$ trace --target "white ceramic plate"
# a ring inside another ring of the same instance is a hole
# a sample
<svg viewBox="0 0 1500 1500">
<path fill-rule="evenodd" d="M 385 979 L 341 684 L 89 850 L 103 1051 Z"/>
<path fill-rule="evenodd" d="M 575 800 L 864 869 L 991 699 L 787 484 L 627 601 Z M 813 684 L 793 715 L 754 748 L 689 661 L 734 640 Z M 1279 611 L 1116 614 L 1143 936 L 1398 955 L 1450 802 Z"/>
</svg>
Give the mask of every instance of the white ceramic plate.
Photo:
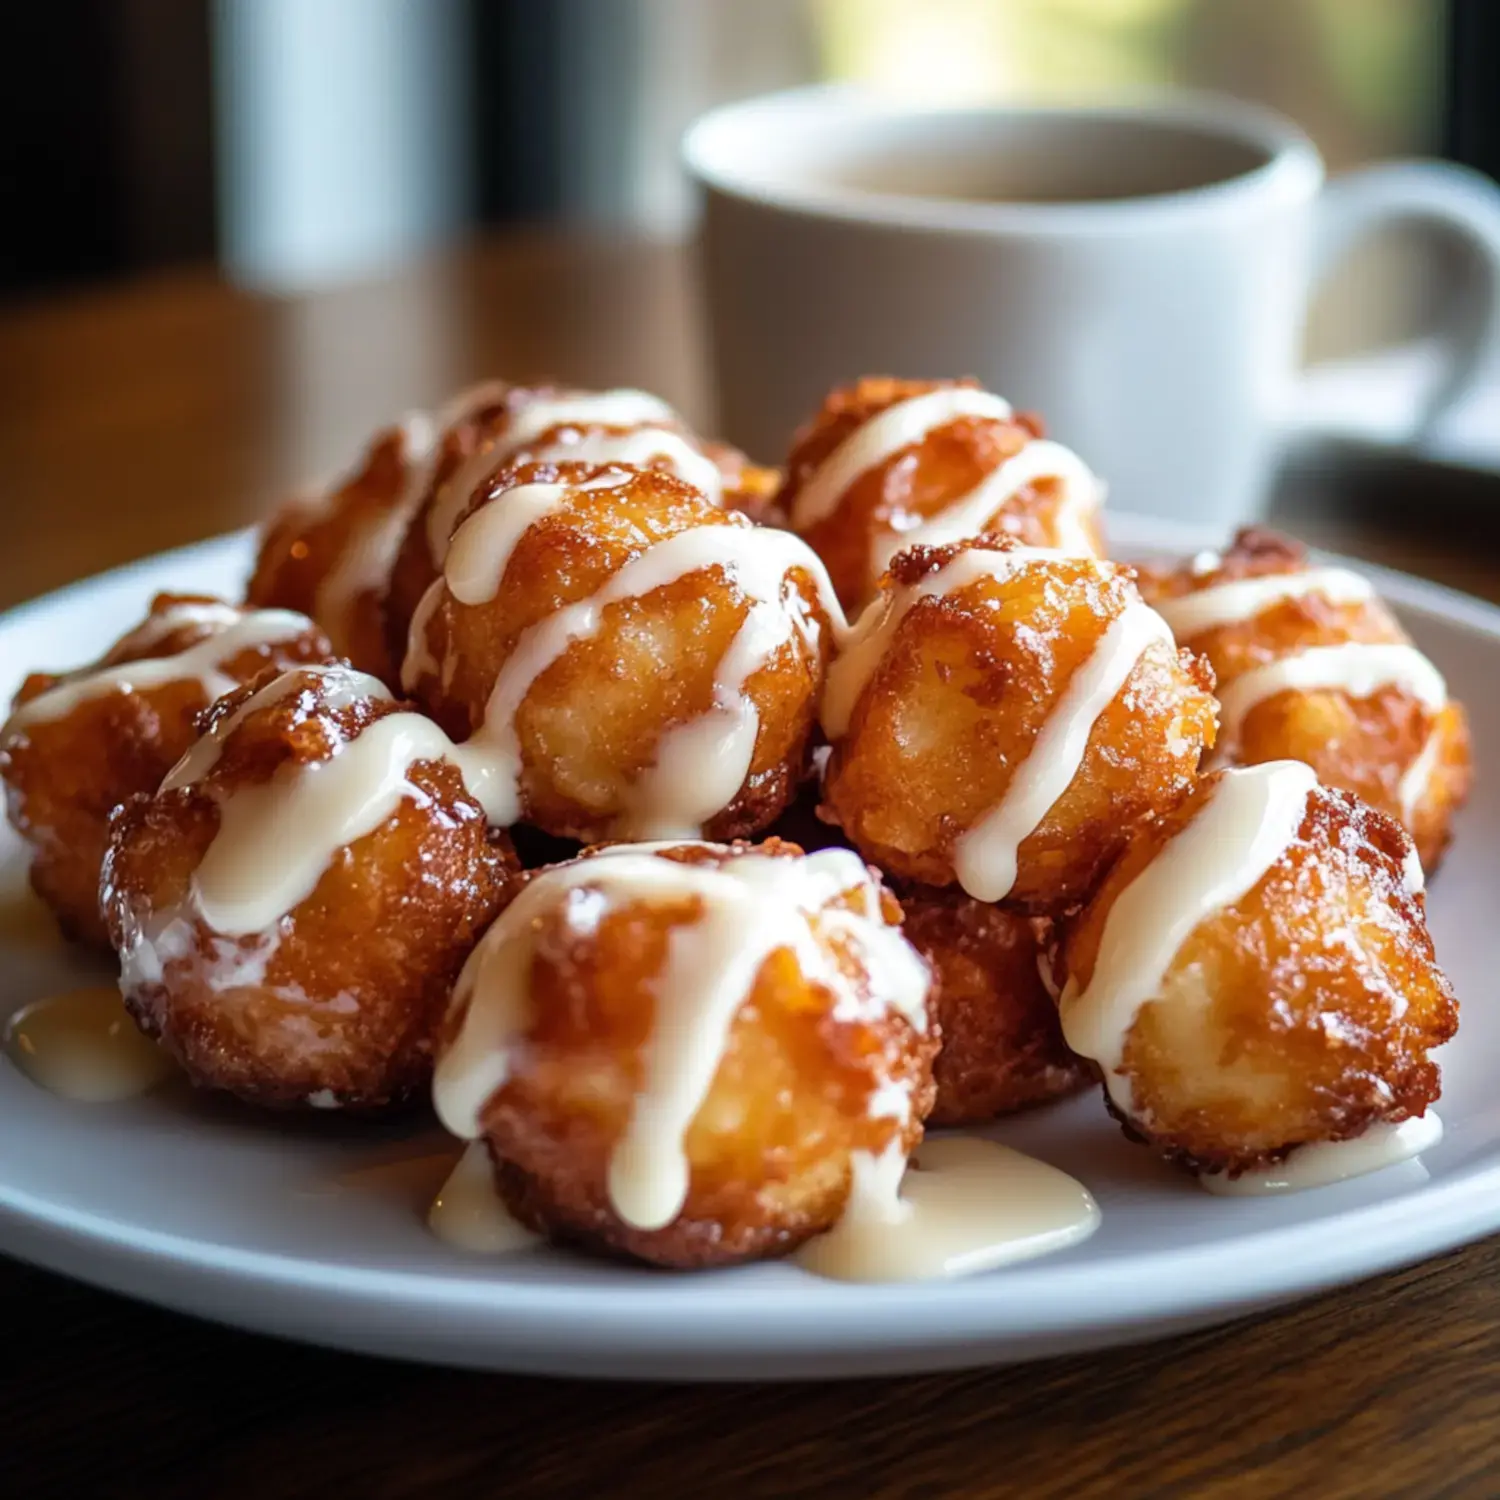
<svg viewBox="0 0 1500 1500">
<path fill-rule="evenodd" d="M 1491 1060 L 1500 1055 L 1500 1012 L 1490 992 L 1500 957 L 1493 893 L 1500 888 L 1500 655 L 1500 610 L 1395 574 L 1378 580 L 1472 712 L 1480 762 L 1475 797 L 1430 898 L 1437 947 L 1466 1005 L 1462 1035 L 1444 1062 L 1446 1139 L 1423 1159 L 1364 1179 L 1283 1199 L 1214 1199 L 1125 1141 L 1092 1096 L 1009 1123 L 995 1134 L 1078 1175 L 1099 1198 L 1104 1224 L 1089 1242 L 1051 1258 L 953 1283 L 865 1287 L 828 1282 L 782 1263 L 693 1275 L 662 1274 L 543 1250 L 491 1261 L 455 1254 L 427 1234 L 420 1213 L 443 1171 L 441 1133 L 420 1123 L 365 1128 L 322 1115 L 299 1123 L 268 1121 L 176 1085 L 124 1105 L 89 1108 L 55 1099 L 0 1062 L 0 1249 L 104 1287 L 248 1328 L 377 1353 L 514 1371 L 643 1378 L 819 1377 L 892 1373 L 1013 1361 L 1154 1337 L 1220 1321 L 1404 1264 L 1500 1228 L 1500 1109 Z M 132 620 L 157 588 L 237 591 L 250 553 L 245 538 L 230 538 L 163 556 L 57 593 L 0 620 L 0 690 L 7 698 L 25 667 L 84 661 Z M 21 853 L 9 832 L 0 833 L 0 1014 L 98 975 L 55 940 L 40 908 L 23 896 Z M 1128 550 L 1194 548 L 1203 537 L 1114 516 L 1111 530 Z"/>
</svg>

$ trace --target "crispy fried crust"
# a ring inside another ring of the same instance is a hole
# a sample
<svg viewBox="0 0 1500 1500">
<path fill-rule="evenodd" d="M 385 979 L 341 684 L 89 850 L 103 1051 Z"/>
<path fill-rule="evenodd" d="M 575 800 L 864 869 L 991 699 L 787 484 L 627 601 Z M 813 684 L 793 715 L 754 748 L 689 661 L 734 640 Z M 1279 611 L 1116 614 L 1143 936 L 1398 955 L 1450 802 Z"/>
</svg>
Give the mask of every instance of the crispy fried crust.
<svg viewBox="0 0 1500 1500">
<path fill-rule="evenodd" d="M 247 592 L 247 601 L 255 606 L 287 608 L 310 615 L 326 632 L 336 654 L 397 688 L 400 659 L 391 654 L 386 621 L 387 572 L 353 593 L 329 586 L 360 550 L 394 551 L 395 530 L 404 530 L 413 459 L 404 430 L 393 426 L 374 435 L 359 465 L 326 496 L 290 500 L 267 523 Z"/>
<path fill-rule="evenodd" d="M 720 567 L 684 574 L 643 596 L 607 604 L 597 633 L 575 641 L 532 683 L 515 716 L 521 752 L 521 816 L 547 833 L 589 842 L 611 837 L 640 776 L 653 766 L 667 731 L 701 717 L 712 706 L 718 665 L 743 623 L 751 602 Z M 494 683 L 525 632 L 568 605 L 592 597 L 614 574 L 656 542 L 701 525 L 725 529 L 725 514 L 667 472 L 614 468 L 608 472 L 630 476 L 619 488 L 578 490 L 562 508 L 533 523 L 517 542 L 493 600 L 464 605 L 445 590 L 428 619 L 426 638 L 431 665 L 412 684 L 415 697 L 456 737 L 466 737 L 482 723 Z M 799 568 L 788 575 L 788 587 L 824 625 L 815 649 L 796 636 L 749 678 L 744 688 L 757 707 L 759 726 L 751 767 L 737 795 L 706 827 L 707 838 L 741 837 L 765 828 L 789 803 L 803 778 L 825 664 L 827 625 L 812 582 Z M 506 503 L 509 489 L 521 483 L 584 483 L 607 472 L 584 464 L 529 464 L 497 476 L 467 513 Z M 752 524 L 735 516 L 733 524 L 753 536 Z"/>
<path fill-rule="evenodd" d="M 852 484 L 831 513 L 802 532 L 823 559 L 846 608 L 854 610 L 872 596 L 871 549 L 878 538 L 905 532 L 976 488 L 992 471 L 1044 432 L 1039 418 L 1023 413 L 1008 421 L 962 416 L 868 471 Z M 915 381 L 869 376 L 830 393 L 817 413 L 794 437 L 785 482 L 774 506 L 789 517 L 802 488 L 813 473 L 857 428 L 892 405 L 941 389 L 980 388 L 976 380 Z M 1063 491 L 1055 480 L 1040 480 L 1021 489 L 982 529 L 1006 532 L 1027 545 L 1056 546 L 1056 515 Z M 1099 553 L 1103 550 L 1096 519 L 1085 522 Z"/>
<path fill-rule="evenodd" d="M 1113 619 L 1138 597 L 1130 570 L 1081 558 L 1033 563 L 1003 580 L 983 579 L 951 596 L 923 599 L 904 616 L 853 711 L 848 732 L 835 744 L 824 783 L 824 805 L 869 860 L 894 875 L 937 887 L 956 883 L 953 854 L 957 840 L 997 805 L 1072 676 L 1090 656 Z M 1020 846 L 1017 880 L 1004 905 L 1032 915 L 1055 914 L 1084 899 L 1140 822 L 1172 803 L 1191 785 L 1201 753 L 1214 742 L 1216 715 L 1211 673 L 1192 653 L 1153 643 L 1095 725 L 1079 771 L 1038 827 Z M 911 583 L 977 544 L 966 542 L 943 548 L 914 548 L 893 560 L 891 582 Z"/>
<path fill-rule="evenodd" d="M 700 919 L 698 901 L 635 901 L 614 907 L 601 919 L 586 890 L 576 890 L 540 919 L 530 985 L 532 1021 L 510 1078 L 482 1113 L 486 1136 L 501 1167 L 497 1178 L 508 1205 L 529 1225 L 556 1238 L 674 1268 L 717 1266 L 779 1254 L 832 1225 L 847 1198 L 852 1150 L 879 1151 L 899 1129 L 905 1148 L 915 1147 L 932 1100 L 931 1065 L 937 1042 L 892 1012 L 880 1020 L 834 1019 L 831 994 L 806 979 L 789 948 L 767 958 L 733 1026 L 713 1083 L 684 1139 L 691 1172 L 688 1196 L 679 1218 L 661 1230 L 641 1230 L 622 1221 L 611 1206 L 607 1184 L 609 1158 L 633 1108 L 656 1007 L 655 983 L 674 929 Z M 910 1086 L 915 1110 L 906 1125 L 868 1112 L 871 1091 L 887 1076 Z M 772 840 L 758 851 L 789 858 L 801 855 L 796 846 Z M 673 856 L 693 861 L 721 859 L 715 852 L 692 847 Z M 857 961 L 846 947 L 843 963 Z"/>
<path fill-rule="evenodd" d="M 458 970 L 500 905 L 517 867 L 504 835 L 492 833 L 452 764 L 418 761 L 409 775 L 426 800 L 403 799 L 385 824 L 337 852 L 312 893 L 281 920 L 275 939 L 227 939 L 212 932 L 195 912 L 191 879 L 220 828 L 217 798 L 267 783 L 281 768 L 327 758 L 333 739 L 352 737 L 401 705 L 371 698 L 331 711 L 314 679 L 303 690 L 251 712 L 227 738 L 219 761 L 200 784 L 131 800 L 115 815 L 102 895 L 113 943 L 125 957 L 124 998 L 143 1031 L 161 1040 L 196 1084 L 269 1108 L 297 1108 L 317 1100 L 349 1109 L 374 1110 L 401 1102 L 423 1087 L 429 1078 L 435 1033 Z M 151 935 L 160 970 L 130 961 L 130 952 L 139 935 Z M 214 714 L 232 713 L 251 688 L 217 705 Z"/>
<path fill-rule="evenodd" d="M 1143 1005 L 1127 1037 L 1122 1063 L 1134 1105 L 1126 1128 L 1167 1156 L 1193 1169 L 1240 1172 L 1281 1159 L 1295 1144 L 1355 1137 L 1374 1122 L 1420 1114 L 1439 1097 L 1439 1071 L 1428 1053 L 1455 1034 L 1459 1014 L 1452 990 L 1434 957 L 1422 896 L 1406 889 L 1401 868 L 1411 843 L 1397 823 L 1345 792 L 1315 788 L 1297 837 L 1282 858 L 1246 896 L 1200 924 L 1180 947 L 1156 996 Z M 1120 893 L 1200 810 L 1219 778 L 1215 775 L 1132 844 L 1088 906 L 1067 925 L 1060 970 L 1082 988 L 1091 980 L 1106 919 Z"/>
<path fill-rule="evenodd" d="M 1263 701 L 1246 714 L 1233 762 L 1248 765 L 1293 758 L 1311 765 L 1325 784 L 1347 790 L 1408 826 L 1428 874 L 1436 869 L 1451 838 L 1453 817 L 1466 800 L 1472 783 L 1472 756 L 1467 716 L 1461 703 L 1451 701 L 1434 716 L 1409 693 L 1391 687 L 1355 701 L 1342 691 L 1288 691 Z M 1245 672 L 1309 648 L 1350 643 L 1409 643 L 1409 637 L 1380 599 L 1339 603 L 1310 595 L 1276 602 L 1252 618 L 1206 630 L 1180 642 L 1208 658 L 1221 691 Z M 1241 531 L 1216 566 L 1198 570 L 1190 560 L 1171 568 L 1142 569 L 1142 588 L 1148 599 L 1179 598 L 1222 583 L 1305 571 L 1310 566 L 1303 547 L 1292 539 L 1258 528 Z M 1406 818 L 1400 793 L 1402 778 L 1425 748 L 1434 736 L 1432 771 Z"/>
<path fill-rule="evenodd" d="M 929 1126 L 976 1125 L 1071 1094 L 1089 1082 L 1092 1072 L 1064 1043 L 1056 1007 L 1039 974 L 1038 923 L 954 891 L 907 888 L 900 893 L 906 935 L 932 966 L 936 979 L 936 1012 L 941 1033 L 941 1049 L 933 1069 L 938 1093 Z"/>
<path fill-rule="evenodd" d="M 195 720 L 210 704 L 200 682 L 192 678 L 126 691 L 111 691 L 82 701 L 61 717 L 20 725 L 0 743 L 0 777 L 5 783 L 8 819 L 31 851 L 30 882 L 71 939 L 105 949 L 110 944 L 99 906 L 100 869 L 108 843 L 108 817 L 115 807 L 135 794 L 151 792 L 197 737 Z M 147 617 L 95 662 L 67 675 L 83 675 L 122 663 L 178 654 L 216 632 L 205 625 L 186 625 L 155 637 L 148 628 L 152 619 L 181 604 L 219 603 L 205 596 L 162 594 L 153 599 Z M 328 660 L 331 648 L 312 621 L 296 639 L 244 650 L 222 665 L 223 673 L 243 683 L 267 667 Z M 59 675 L 33 672 L 16 695 L 17 707 L 65 680 Z"/>
<path fill-rule="evenodd" d="M 545 383 L 529 386 L 502 387 L 493 402 L 471 407 L 441 433 L 427 489 L 413 513 L 393 566 L 387 594 L 386 621 L 391 659 L 399 664 L 406 654 L 410 622 L 425 591 L 439 574 L 428 545 L 428 516 L 440 492 L 461 466 L 480 449 L 495 442 L 515 415 L 529 400 L 550 398 L 560 393 L 560 387 Z"/>
<path fill-rule="evenodd" d="M 388 648 L 398 669 L 407 648 L 409 626 L 424 593 L 439 574 L 438 560 L 430 552 L 427 521 L 436 498 L 456 471 L 473 454 L 498 442 L 518 413 L 539 400 L 549 400 L 564 394 L 564 388 L 548 381 L 505 387 L 491 403 L 469 409 L 443 433 L 430 482 L 411 519 L 392 570 L 386 605 Z M 781 480 L 778 472 L 753 465 L 742 452 L 723 442 L 700 442 L 684 429 L 681 435 L 696 443 L 724 475 L 724 504 L 758 522 L 775 520 L 773 504 Z M 538 446 L 547 442 L 559 429 L 537 435 Z M 525 461 L 525 453 L 512 456 L 513 466 Z"/>
</svg>

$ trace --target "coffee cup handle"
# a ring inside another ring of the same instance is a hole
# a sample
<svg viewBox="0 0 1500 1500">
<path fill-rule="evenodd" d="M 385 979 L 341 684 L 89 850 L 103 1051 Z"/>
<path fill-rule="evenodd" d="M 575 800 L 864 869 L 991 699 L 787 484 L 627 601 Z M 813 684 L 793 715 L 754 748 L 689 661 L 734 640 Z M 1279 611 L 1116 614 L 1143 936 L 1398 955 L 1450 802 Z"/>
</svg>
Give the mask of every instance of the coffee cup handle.
<svg viewBox="0 0 1500 1500">
<path fill-rule="evenodd" d="M 1401 223 L 1421 223 L 1444 229 L 1471 248 L 1470 266 L 1456 291 L 1459 300 L 1447 336 L 1446 369 L 1418 415 L 1412 437 L 1423 439 L 1484 375 L 1500 367 L 1500 189 L 1484 175 L 1456 164 L 1427 161 L 1395 161 L 1357 170 L 1331 180 L 1320 199 L 1313 258 L 1313 285 L 1315 290 L 1357 242 L 1382 228 Z"/>
</svg>

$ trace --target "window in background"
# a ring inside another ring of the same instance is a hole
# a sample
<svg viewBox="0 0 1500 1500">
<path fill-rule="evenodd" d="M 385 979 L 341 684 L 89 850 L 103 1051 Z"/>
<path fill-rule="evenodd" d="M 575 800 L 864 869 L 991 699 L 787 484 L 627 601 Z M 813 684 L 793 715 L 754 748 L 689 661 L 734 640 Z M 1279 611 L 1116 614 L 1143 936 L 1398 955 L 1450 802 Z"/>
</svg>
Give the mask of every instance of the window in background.
<svg viewBox="0 0 1500 1500">
<path fill-rule="evenodd" d="M 1078 102 L 1134 88 L 1179 85 L 1216 89 L 1271 105 L 1297 118 L 1336 167 L 1381 155 L 1435 149 L 1440 139 L 1445 27 L 1444 7 L 1429 0 L 922 0 L 813 0 L 826 74 L 897 89 L 926 100 Z"/>
<path fill-rule="evenodd" d="M 676 139 L 695 113 L 759 90 L 821 79 L 853 81 L 927 101 L 1085 102 L 1133 90 L 1182 86 L 1218 90 L 1270 105 L 1292 116 L 1313 136 L 1334 171 L 1384 156 L 1435 152 L 1443 146 L 1448 7 L 1435 0 L 758 0 L 564 0 L 548 9 L 558 29 L 556 95 L 567 129 L 553 202 L 561 217 L 680 233 L 693 210 L 676 162 Z M 1309 328 L 1308 351 L 1318 359 L 1400 341 L 1442 320 L 1445 276 L 1432 274 L 1434 248 L 1413 232 L 1363 248 L 1320 301 Z M 607 59 L 610 87 L 590 84 Z M 516 140 L 498 143 L 501 170 Z"/>
<path fill-rule="evenodd" d="M 234 276 L 265 287 L 356 278 L 489 224 L 557 219 L 675 235 L 689 228 L 693 205 L 677 166 L 677 138 L 694 115 L 728 99 L 823 78 L 853 79 L 934 100 L 1086 100 L 1132 88 L 1187 85 L 1225 90 L 1281 108 L 1307 127 L 1335 169 L 1380 156 L 1448 149 L 1484 168 L 1500 171 L 1500 0 L 544 0 L 79 0 L 65 7 L 14 6 L 0 100 L 0 181 L 16 231 L 0 249 L 0 292 L 219 255 Z M 1388 339 L 1425 324 L 1444 278 L 1414 275 L 1415 251 L 1394 243 L 1351 266 L 1316 318 L 1312 347 L 1324 352 Z"/>
<path fill-rule="evenodd" d="M 1446 7 L 1431 0 L 922 0 L 813 0 L 825 75 L 903 92 L 926 101 L 1083 102 L 1139 88 L 1182 86 L 1218 90 L 1271 106 L 1291 116 L 1311 135 L 1334 171 L 1379 157 L 1434 153 L 1442 147 L 1447 30 Z M 1370 245 L 1353 258 L 1320 300 L 1308 329 L 1308 353 L 1316 360 L 1401 341 L 1442 321 L 1445 277 L 1433 274 L 1433 257 L 1444 251 L 1414 231 Z"/>
</svg>

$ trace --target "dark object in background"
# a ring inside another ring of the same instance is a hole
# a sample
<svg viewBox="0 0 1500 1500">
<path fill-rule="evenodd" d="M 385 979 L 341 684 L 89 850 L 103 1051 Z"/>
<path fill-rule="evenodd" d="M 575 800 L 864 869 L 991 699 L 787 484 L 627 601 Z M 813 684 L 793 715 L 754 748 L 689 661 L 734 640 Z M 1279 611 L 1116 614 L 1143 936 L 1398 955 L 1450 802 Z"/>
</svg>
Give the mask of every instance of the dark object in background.
<svg viewBox="0 0 1500 1500">
<path fill-rule="evenodd" d="M 31 290 L 180 262 L 212 259 L 215 247 L 213 144 L 207 0 L 65 0 L 61 3 L 8 5 L 0 32 L 0 207 L 0 293 Z"/>
<path fill-rule="evenodd" d="M 1500 181 L 1500 6 L 1493 0 L 1449 0 L 1447 111 L 1443 153 L 1451 159 L 1475 168 Z"/>
<path fill-rule="evenodd" d="M 1318 545 L 1337 547 L 1355 530 L 1371 557 L 1392 566 L 1431 573 L 1409 550 L 1414 547 L 1430 549 L 1435 538 L 1462 537 L 1479 565 L 1473 578 L 1451 572 L 1441 581 L 1493 596 L 1481 566 L 1500 549 L 1500 473 L 1427 458 L 1419 454 L 1352 438 L 1321 436 L 1300 440 L 1288 448 L 1271 492 L 1268 522 Z"/>
<path fill-rule="evenodd" d="M 564 41 L 558 7 L 527 0 L 470 0 L 471 15 L 474 118 L 472 122 L 476 184 L 475 204 L 480 223 L 497 223 L 508 219 L 544 216 L 556 208 L 557 185 L 562 173 L 562 145 L 556 84 Z"/>
<path fill-rule="evenodd" d="M 0 10 L 0 224 L 0 296 L 214 257 L 216 245 L 214 92 L 208 0 L 27 0 Z M 555 216 L 578 194 L 576 137 L 587 114 L 615 104 L 614 92 L 640 61 L 633 4 L 609 0 L 467 0 L 474 106 L 471 124 L 478 224 Z M 1447 0 L 1449 22 L 1445 154 L 1500 179 L 1500 5 L 1494 0 Z"/>
<path fill-rule="evenodd" d="M 53 0 L 49 5 L 19 4 L 0 11 L 0 218 L 0 297 L 214 257 L 216 248 L 216 150 L 210 0 Z M 628 73 L 631 32 L 624 7 L 610 24 L 589 28 L 576 0 L 564 5 L 523 0 L 467 0 L 468 61 L 473 73 L 471 133 L 476 175 L 476 218 L 481 225 L 547 217 L 561 210 L 569 174 L 567 156 L 583 103 L 563 99 L 564 49 L 594 34 L 601 54 L 590 61 L 602 87 Z"/>
</svg>

